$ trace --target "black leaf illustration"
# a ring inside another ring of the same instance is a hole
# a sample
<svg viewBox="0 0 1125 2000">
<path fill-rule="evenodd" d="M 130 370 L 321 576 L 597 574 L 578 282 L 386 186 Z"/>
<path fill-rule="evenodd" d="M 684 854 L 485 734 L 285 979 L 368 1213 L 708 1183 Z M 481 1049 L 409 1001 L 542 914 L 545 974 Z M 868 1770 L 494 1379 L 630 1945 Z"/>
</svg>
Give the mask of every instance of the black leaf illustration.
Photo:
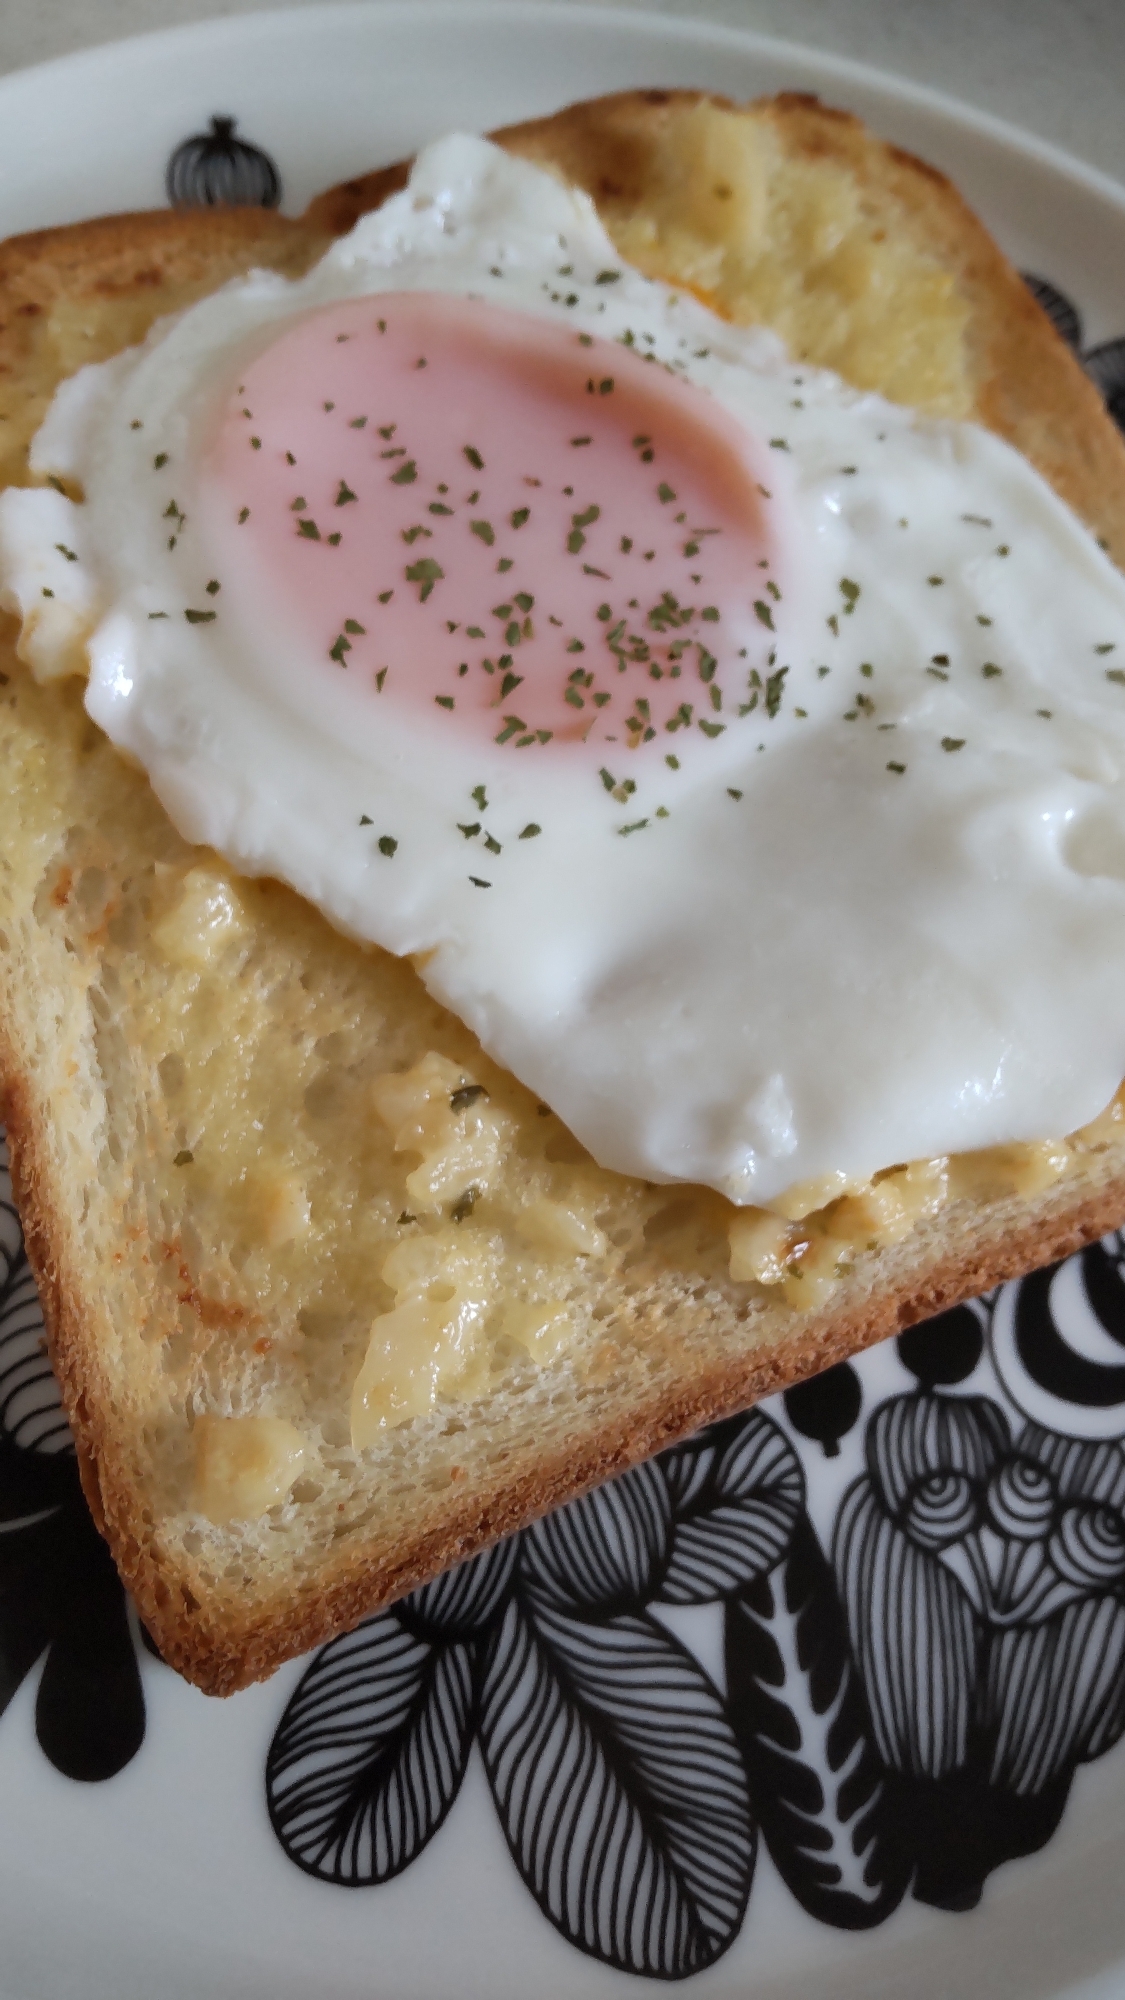
<svg viewBox="0 0 1125 2000">
<path fill-rule="evenodd" d="M 937 1780 L 887 1775 L 888 1816 L 905 1850 L 913 1855 L 915 1870 L 911 1890 L 914 1899 L 949 1912 L 968 1912 L 979 1904 L 988 1874 L 1006 1862 L 1037 1851 L 1054 1835 L 1064 1810 L 1071 1781 L 1069 1768 L 1040 1792 L 1021 1797 L 988 1782 L 987 1746 L 974 1738 L 966 1764 Z"/>
<path fill-rule="evenodd" d="M 514 1861 L 545 1915 L 577 1947 L 625 1971 L 668 1979 L 682 1978 L 712 1963 L 729 1947 L 741 1925 L 753 1873 L 754 1839 L 742 1762 L 719 1695 L 690 1654 L 648 1617 L 627 1615 L 597 1623 L 575 1618 L 529 1592 L 527 1600 L 511 1600 L 490 1644 L 482 1686 L 479 1734 L 488 1777 Z"/>
<path fill-rule="evenodd" d="M 959 1581 L 943 1567 L 938 1556 L 919 1546 L 883 1511 L 868 1482 L 861 1479 L 847 1494 L 836 1523 L 834 1558 L 854 1656 L 867 1697 L 878 1750 L 887 1764 L 918 1776 L 939 1777 L 964 1762 L 973 1712 L 979 1639 L 973 1609 Z"/>
<path fill-rule="evenodd" d="M 779 1427 L 765 1414 L 754 1411 L 721 1441 L 673 1449 L 660 1461 L 675 1510 L 671 1554 L 658 1594 L 662 1601 L 683 1604 L 703 1602 L 723 1596 L 762 1575 L 776 1563 L 786 1547 L 804 1500 L 804 1479 L 793 1448 Z"/>
<path fill-rule="evenodd" d="M 81 1502 L 74 1460 L 60 1460 L 56 1467 L 73 1478 L 73 1500 L 0 1535 L 0 1714 L 40 1656 L 47 1653 L 36 1702 L 36 1733 L 45 1754 L 64 1776 L 93 1782 L 113 1776 L 137 1753 L 145 1733 L 145 1708 L 124 1594 L 107 1549 Z"/>
<path fill-rule="evenodd" d="M 22 1235 L 14 1203 L 6 1194 L 7 1177 L 4 1171 L 6 1159 L 6 1145 L 0 1134 L 0 1305 L 3 1304 L 7 1286 L 22 1249 Z"/>
<path fill-rule="evenodd" d="M 55 1768 L 70 1778 L 94 1783 L 115 1775 L 138 1752 L 146 1730 L 145 1706 L 134 1639 L 129 1626 L 126 1602 L 108 1549 L 85 1511 L 76 1517 L 59 1550 L 51 1581 L 56 1603 L 56 1635 L 48 1653 L 37 1694 L 36 1729 L 40 1744 Z"/>
<path fill-rule="evenodd" d="M 1110 414 L 1119 426 L 1125 425 L 1125 338 L 1118 337 L 1092 349 L 1083 357 L 1085 366 L 1104 397 Z"/>
<path fill-rule="evenodd" d="M 541 1520 L 523 1534 L 522 1567 L 542 1595 L 564 1608 L 612 1614 L 642 1607 L 653 1594 L 666 1568 L 671 1536 L 671 1507 L 667 1487 L 657 1464 L 650 1460 Z"/>
<path fill-rule="evenodd" d="M 46 1580 L 58 1546 L 57 1521 L 48 1516 L 18 1533 L 0 1533 L 0 1715 L 4 1710 L 52 1636 L 53 1623 Z"/>
<path fill-rule="evenodd" d="M 394 1611 L 377 1616 L 323 1649 L 298 1684 L 271 1744 L 265 1775 L 270 1820 L 286 1852 L 305 1872 L 352 1888 L 386 1881 L 409 1865 L 441 1825 L 462 1783 L 472 1735 L 474 1673 L 470 1644 L 435 1645 L 407 1628 Z"/>
<path fill-rule="evenodd" d="M 802 1436 L 821 1443 L 827 1457 L 838 1456 L 840 1441 L 853 1427 L 859 1416 L 862 1404 L 862 1387 L 855 1369 L 847 1362 L 831 1367 L 784 1392 L 785 1409 L 790 1421 Z"/>
<path fill-rule="evenodd" d="M 237 121 L 233 116 L 212 116 L 208 132 L 191 135 L 176 148 L 168 162 L 165 178 L 166 196 L 173 207 L 245 205 L 275 208 L 280 204 L 282 189 L 277 167 L 266 152 L 234 135 Z"/>
<path fill-rule="evenodd" d="M 400 1619 L 419 1635 L 432 1640 L 462 1640 L 485 1633 L 510 1584 L 519 1548 L 518 1537 L 511 1537 L 478 1556 L 443 1573 L 435 1581 L 413 1592 L 395 1608 Z"/>
<path fill-rule="evenodd" d="M 22 1521 L 39 1512 L 69 1502 L 82 1505 L 76 1466 L 70 1454 L 52 1454 L 21 1450 L 0 1430 L 0 1523 Z"/>
<path fill-rule="evenodd" d="M 7 1286 L 0 1293 L 0 1434 L 23 1454 L 73 1454 L 70 1429 L 61 1406 L 58 1388 L 46 1353 L 42 1312 L 33 1276 L 24 1254 L 13 1261 Z"/>
<path fill-rule="evenodd" d="M 1019 1439 L 1020 1452 L 1049 1470 L 1062 1500 L 1084 1500 L 1112 1507 L 1120 1514 L 1125 1514 L 1125 1443 L 1117 1439 L 1089 1441 L 1059 1435 L 1035 1423 L 1028 1423 Z"/>
<path fill-rule="evenodd" d="M 730 1601 L 726 1613 L 726 1663 L 731 1717 L 747 1766 L 752 1804 L 771 1856 L 791 1891 L 813 1918 L 842 1928 L 863 1929 L 880 1924 L 903 1897 L 910 1870 L 910 1854 L 888 1823 L 883 1767 L 872 1745 L 865 1703 L 852 1664 L 833 1574 L 807 1518 L 801 1518 L 785 1556 L 773 1571 Z"/>
<path fill-rule="evenodd" d="M 973 1489 L 988 1477 L 1009 1446 L 1009 1432 L 1001 1407 L 986 1398 L 947 1398 L 922 1394 L 897 1397 L 881 1405 L 867 1426 L 866 1455 L 871 1478 L 883 1506 L 896 1517 L 904 1513 L 928 1482 L 952 1474 Z"/>
<path fill-rule="evenodd" d="M 71 1436 L 46 1353 L 42 1313 L 11 1200 L 4 1138 L 0 1130 L 0 1525 L 0 1713 L 37 1661 L 45 1655 L 35 1708 L 36 1732 L 44 1753 L 64 1776 L 93 1782 L 113 1776 L 136 1754 L 145 1734 L 144 1699 L 124 1591 L 105 1545 L 95 1529 L 82 1493 Z"/>
<path fill-rule="evenodd" d="M 984 1695 L 986 1720 L 994 1734 L 990 1777 L 1021 1797 L 1040 1792 L 1076 1761 L 1102 1754 L 1121 1734 L 1125 1719 L 1125 1608 L 1115 1598 L 1098 1595 L 1074 1602 L 1043 1624 L 1008 1629 L 993 1636 Z"/>
</svg>

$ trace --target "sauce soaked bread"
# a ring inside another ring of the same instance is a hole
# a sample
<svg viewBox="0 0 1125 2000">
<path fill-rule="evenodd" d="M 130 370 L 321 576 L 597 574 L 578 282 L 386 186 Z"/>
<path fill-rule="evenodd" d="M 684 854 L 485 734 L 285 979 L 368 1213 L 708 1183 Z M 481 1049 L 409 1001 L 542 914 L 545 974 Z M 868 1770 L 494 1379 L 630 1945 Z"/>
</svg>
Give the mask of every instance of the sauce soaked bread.
<svg viewBox="0 0 1125 2000">
<path fill-rule="evenodd" d="M 18 837 L 0 858 L 3 1064 L 22 1200 L 89 1492 L 140 1607 L 168 1658 L 204 1686 L 228 1692 L 509 1527 L 710 1417 L 1122 1220 L 1125 1164 L 1116 1112 L 1069 1142 L 889 1170 L 867 1187 L 796 1191 L 773 1212 L 737 1210 L 710 1191 L 645 1184 L 599 1170 L 548 1110 L 492 1064 L 404 962 L 352 945 L 280 885 L 237 880 L 213 857 L 180 841 L 147 786 L 100 738 L 70 686 L 38 687 L 9 649 L 0 667 L 0 763 Z M 698 98 L 640 94 L 580 108 L 506 136 L 506 143 L 590 187 L 623 255 L 733 314 L 777 325 L 796 352 L 922 408 L 991 421 L 1032 457 L 1113 548 L 1125 525 L 1125 453 L 1082 373 L 949 187 L 840 118 L 794 99 L 739 111 Z M 25 447 L 58 378 L 140 336 L 147 322 L 256 261 L 298 271 L 390 183 L 386 175 L 323 199 L 300 223 L 265 216 L 128 218 L 24 240 L 2 250 L 7 314 L 0 342 L 7 477 L 22 477 Z"/>
</svg>

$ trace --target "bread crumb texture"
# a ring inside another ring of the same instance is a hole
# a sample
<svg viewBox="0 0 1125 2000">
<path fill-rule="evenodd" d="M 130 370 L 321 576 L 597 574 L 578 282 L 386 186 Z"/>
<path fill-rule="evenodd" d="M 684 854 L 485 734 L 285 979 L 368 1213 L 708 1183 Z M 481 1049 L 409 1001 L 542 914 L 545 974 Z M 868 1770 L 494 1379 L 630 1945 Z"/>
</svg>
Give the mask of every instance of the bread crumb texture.
<svg viewBox="0 0 1125 2000">
<path fill-rule="evenodd" d="M 0 643 L 0 776 L 9 836 L 0 847 L 0 1062 L 29 1239 L 89 1497 L 165 1655 L 205 1687 L 229 1692 L 493 1537 L 708 1419 L 1120 1220 L 1125 1206 L 1120 1107 L 1070 1143 L 892 1168 L 870 1184 L 793 1189 L 777 1211 L 737 1211 L 710 1190 L 660 1187 L 600 1170 L 547 1108 L 488 1060 L 467 1030 L 428 996 L 412 965 L 347 940 L 280 884 L 234 878 L 215 854 L 183 843 L 149 790 L 86 718 L 75 682 L 38 685 L 18 659 L 10 620 Z M 504 142 L 590 189 L 623 254 L 738 317 L 774 324 L 796 352 L 923 408 L 993 421 L 985 267 L 1003 308 L 1008 269 L 944 182 L 803 99 L 738 110 L 686 95 L 640 92 L 504 134 Z M 0 245 L 0 482 L 26 480 L 26 447 L 59 378 L 142 337 L 153 320 L 256 263 L 297 272 L 397 179 L 394 170 L 324 197 L 300 224 L 254 211 L 113 219 Z M 1100 454 L 1111 473 L 1096 495 L 1107 534 L 1125 520 L 1125 456 L 1079 371 L 1028 298 L 1041 366 L 1026 396 L 1026 448 L 1080 415 L 1085 448 L 1066 447 L 1076 480 Z"/>
<path fill-rule="evenodd" d="M 688 285 L 714 308 L 735 321 L 764 322 L 780 333 L 794 355 L 834 370 L 856 384 L 937 414 L 963 418 L 972 412 L 972 390 L 962 361 L 970 306 L 955 277 L 925 236 L 875 201 L 856 175 L 842 174 L 827 149 L 794 157 L 783 126 L 702 101 L 682 109 L 674 146 L 662 149 L 642 207 L 607 200 L 606 213 L 622 256 L 648 274 Z"/>
</svg>

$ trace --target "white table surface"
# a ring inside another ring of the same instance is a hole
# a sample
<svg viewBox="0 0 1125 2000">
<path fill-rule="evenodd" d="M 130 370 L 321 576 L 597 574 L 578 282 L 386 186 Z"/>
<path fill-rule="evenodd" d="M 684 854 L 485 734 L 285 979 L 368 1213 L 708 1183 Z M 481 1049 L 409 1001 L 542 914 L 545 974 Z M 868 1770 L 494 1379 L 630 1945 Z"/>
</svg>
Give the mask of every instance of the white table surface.
<svg viewBox="0 0 1125 2000">
<path fill-rule="evenodd" d="M 849 56 L 951 94 L 1048 139 L 1125 182 L 1125 0 L 643 0 L 648 10 L 749 28 Z M 257 10 L 264 0 L 0 0 L 0 73 L 96 44 L 185 22 Z M 279 0 L 282 5 L 315 7 L 319 0 Z"/>
</svg>

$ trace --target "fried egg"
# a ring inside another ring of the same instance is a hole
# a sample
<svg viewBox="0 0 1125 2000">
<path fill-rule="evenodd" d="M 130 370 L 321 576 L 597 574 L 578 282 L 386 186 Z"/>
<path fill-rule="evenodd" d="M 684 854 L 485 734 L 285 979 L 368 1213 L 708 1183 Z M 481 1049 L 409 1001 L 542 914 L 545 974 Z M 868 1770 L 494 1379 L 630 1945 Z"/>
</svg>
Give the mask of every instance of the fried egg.
<svg viewBox="0 0 1125 2000">
<path fill-rule="evenodd" d="M 302 281 L 254 272 L 156 328 L 145 344 L 64 383 L 33 446 L 32 471 L 57 482 L 0 498 L 0 577 L 35 672 L 88 671 L 89 714 L 147 774 L 182 835 L 218 849 L 238 871 L 283 878 L 349 935 L 415 957 L 426 985 L 611 1168 L 658 1181 L 705 1182 L 738 1203 L 767 1203 L 794 1183 L 1075 1129 L 1109 1101 L 1125 1069 L 1125 584 L 1087 532 L 1016 452 L 980 427 L 922 417 L 791 359 L 768 331 L 736 327 L 621 263 L 587 199 L 483 140 L 455 135 L 420 154 L 408 187 L 334 246 Z"/>
</svg>

